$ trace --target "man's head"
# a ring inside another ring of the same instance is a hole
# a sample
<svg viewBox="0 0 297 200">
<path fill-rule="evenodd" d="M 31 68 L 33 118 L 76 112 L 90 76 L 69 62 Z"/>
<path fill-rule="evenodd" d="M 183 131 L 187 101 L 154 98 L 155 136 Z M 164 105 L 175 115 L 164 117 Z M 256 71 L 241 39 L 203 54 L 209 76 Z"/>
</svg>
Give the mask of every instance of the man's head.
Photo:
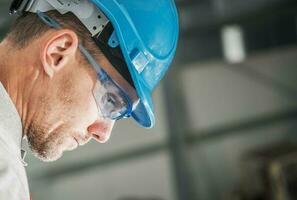
<svg viewBox="0 0 297 200">
<path fill-rule="evenodd" d="M 9 48 L 10 55 L 15 55 L 23 61 L 19 64 L 17 60 L 13 61 L 16 71 L 20 71 L 18 82 L 22 83 L 22 100 L 16 99 L 16 105 L 21 116 L 24 128 L 24 132 L 33 151 L 38 157 L 45 161 L 52 161 L 61 157 L 63 151 L 75 149 L 79 145 L 85 144 L 92 138 L 102 143 L 106 142 L 109 138 L 114 124 L 113 120 L 103 118 L 98 109 L 93 94 L 93 89 L 100 86 L 96 72 L 85 59 L 79 50 L 78 45 L 82 44 L 111 77 L 127 92 L 131 99 L 136 100 L 137 96 L 135 91 L 129 84 L 113 67 L 92 40 L 91 36 L 86 29 L 75 16 L 71 14 L 61 15 L 55 11 L 50 11 L 48 15 L 59 22 L 65 28 L 57 30 L 52 29 L 43 23 L 36 14 L 27 14 L 19 18 L 16 22 L 6 40 L 14 47 Z"/>
<path fill-rule="evenodd" d="M 174 0 L 127 1 L 109 0 L 82 0 L 78 1 L 58 0 L 14 0 L 11 6 L 10 13 L 37 13 L 43 22 L 34 14 L 26 14 L 18 20 L 6 40 L 0 44 L 0 53 L 7 67 L 1 70 L 0 79 L 8 91 L 14 101 L 23 121 L 24 131 L 34 152 L 44 160 L 54 160 L 60 157 L 63 151 L 74 149 L 77 141 L 82 144 L 87 142 L 92 136 L 100 142 L 105 142 L 109 137 L 114 121 L 102 117 L 117 119 L 123 117 L 133 117 L 138 124 L 146 128 L 152 128 L 155 123 L 154 108 L 151 94 L 167 72 L 176 52 L 178 37 L 178 15 Z M 40 14 L 48 11 L 49 16 L 59 22 L 63 28 L 49 23 L 49 17 L 43 18 Z M 110 78 L 102 73 L 101 67 L 106 71 Z M 81 43 L 90 52 L 90 56 L 82 47 Z M 95 99 L 103 104 L 96 107 Z M 125 98 L 116 98 L 118 94 L 126 94 L 120 96 Z M 100 92 L 96 88 L 106 89 Z M 111 88 L 116 90 L 108 90 L 107 86 Z M 51 29 L 47 25 L 56 28 Z M 99 76 L 100 82 L 96 81 Z M 100 52 L 96 45 L 100 47 Z M 115 85 L 121 87 L 111 87 Z"/>
</svg>

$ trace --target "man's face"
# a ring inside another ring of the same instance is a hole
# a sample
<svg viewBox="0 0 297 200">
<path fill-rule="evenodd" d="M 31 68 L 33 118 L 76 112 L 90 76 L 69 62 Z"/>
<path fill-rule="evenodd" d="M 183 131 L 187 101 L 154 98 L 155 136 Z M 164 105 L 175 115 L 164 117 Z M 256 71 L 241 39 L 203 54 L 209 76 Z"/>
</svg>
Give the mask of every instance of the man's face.
<svg viewBox="0 0 297 200">
<path fill-rule="evenodd" d="M 50 78 L 45 77 L 35 86 L 34 91 L 29 102 L 29 108 L 35 108 L 36 111 L 25 131 L 29 144 L 34 154 L 43 161 L 54 161 L 60 158 L 64 151 L 70 151 L 75 149 L 80 145 L 84 145 L 93 138 L 99 142 L 104 143 L 109 139 L 112 129 L 114 125 L 114 121 L 103 118 L 98 110 L 95 99 L 93 95 L 93 88 L 98 84 L 97 75 L 94 69 L 87 63 L 83 61 L 82 56 L 76 46 L 75 55 L 66 57 L 62 54 L 65 50 L 61 53 L 61 57 L 57 56 L 56 50 L 53 55 L 45 53 L 44 66 L 49 66 L 59 62 L 63 64 L 62 68 Z M 98 62 L 112 78 L 116 81 L 127 91 L 129 96 L 135 99 L 137 94 L 126 81 L 118 74 L 105 57 L 101 56 Z M 67 37 L 53 44 L 59 46 Z M 48 46 L 48 51 L 52 51 L 55 47 Z M 57 48 L 59 52 L 62 48 Z M 45 67 L 46 71 L 50 71 Z"/>
<path fill-rule="evenodd" d="M 114 122 L 103 118 L 99 114 L 92 91 L 96 82 L 96 74 L 86 67 L 82 67 L 77 63 L 73 62 L 72 66 L 68 66 L 56 75 L 46 83 L 40 86 L 42 90 L 38 90 L 43 94 L 37 99 L 32 99 L 32 103 L 38 105 L 38 109 L 26 133 L 29 143 L 35 155 L 45 161 L 51 161 L 56 160 L 61 157 L 64 151 L 74 150 L 79 145 L 85 145 L 93 136 L 93 134 L 97 136 L 99 141 L 106 142 L 110 135 Z M 97 129 L 96 128 L 93 133 L 88 130 L 91 127 L 96 125 Z"/>
</svg>

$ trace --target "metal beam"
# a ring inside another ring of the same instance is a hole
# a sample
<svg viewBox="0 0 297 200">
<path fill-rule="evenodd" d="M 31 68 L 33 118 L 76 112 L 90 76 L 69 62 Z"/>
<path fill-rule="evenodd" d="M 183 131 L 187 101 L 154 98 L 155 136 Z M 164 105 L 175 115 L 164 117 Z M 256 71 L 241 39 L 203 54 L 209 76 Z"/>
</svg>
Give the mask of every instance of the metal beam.
<svg viewBox="0 0 297 200">
<path fill-rule="evenodd" d="M 198 0 L 175 0 L 175 2 L 178 8 L 182 8 L 192 6 L 196 4 L 198 4 L 196 3 L 200 1 Z"/>
<path fill-rule="evenodd" d="M 207 32 L 221 27 L 226 24 L 240 24 L 248 22 L 253 21 L 257 22 L 259 18 L 268 17 L 274 17 L 280 15 L 295 15 L 297 10 L 297 1 L 293 0 L 287 0 L 285 1 L 276 1 L 271 4 L 265 4 L 261 6 L 253 6 L 253 8 L 248 8 L 241 10 L 240 6 L 234 11 L 222 11 L 221 13 L 214 8 L 211 7 L 207 8 L 202 7 L 198 4 L 187 8 L 180 9 L 181 31 L 181 37 L 195 37 L 199 34 Z"/>
<path fill-rule="evenodd" d="M 167 80 L 166 78 L 164 86 L 165 96 L 165 102 L 167 114 L 168 124 L 168 129 L 169 149 L 171 153 L 173 171 L 175 172 L 175 179 L 176 191 L 178 200 L 198 200 L 198 190 L 194 183 L 194 173 L 187 155 L 187 145 L 185 142 L 185 137 L 184 130 L 186 130 L 188 120 L 187 119 L 185 105 L 186 105 L 183 101 L 182 88 L 181 84 L 176 84 L 181 82 L 180 77 L 179 70 L 173 70 L 169 74 Z M 181 112 L 183 114 L 181 117 Z"/>
<path fill-rule="evenodd" d="M 244 133 L 251 134 L 248 131 L 272 125 L 278 123 L 283 123 L 290 120 L 297 120 L 297 108 L 289 110 L 271 113 L 267 114 L 263 116 L 258 116 L 258 117 L 234 123 L 220 127 L 214 128 L 211 130 L 188 131 L 186 139 L 188 145 L 196 145 L 202 143 L 209 142 L 215 140 L 219 140 L 223 138 L 228 137 L 237 136 L 239 131 L 242 135 Z"/>
</svg>

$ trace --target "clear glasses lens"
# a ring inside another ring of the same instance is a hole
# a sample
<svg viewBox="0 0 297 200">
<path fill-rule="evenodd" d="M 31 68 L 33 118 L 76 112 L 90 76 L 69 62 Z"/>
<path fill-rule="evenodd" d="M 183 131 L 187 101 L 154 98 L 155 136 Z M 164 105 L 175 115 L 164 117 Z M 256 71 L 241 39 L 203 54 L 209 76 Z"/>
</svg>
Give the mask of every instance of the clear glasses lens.
<svg viewBox="0 0 297 200">
<path fill-rule="evenodd" d="M 112 82 L 108 81 L 107 81 L 101 85 L 99 81 L 98 81 L 95 88 L 94 89 L 94 96 L 96 100 L 97 106 L 100 110 L 103 116 L 103 117 L 111 119 L 116 119 L 125 115 L 128 111 L 129 104 L 125 98 L 125 95 L 122 94 L 121 90 L 116 87 L 115 86 Z"/>
</svg>

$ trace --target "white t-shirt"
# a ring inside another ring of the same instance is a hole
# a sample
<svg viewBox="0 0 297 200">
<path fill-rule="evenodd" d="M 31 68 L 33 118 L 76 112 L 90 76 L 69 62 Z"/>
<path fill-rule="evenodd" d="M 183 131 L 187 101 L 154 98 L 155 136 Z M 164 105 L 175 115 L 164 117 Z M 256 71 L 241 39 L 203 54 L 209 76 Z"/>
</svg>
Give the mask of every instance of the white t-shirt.
<svg viewBox="0 0 297 200">
<path fill-rule="evenodd" d="M 28 185 L 27 177 L 24 165 L 24 161 L 22 160 L 21 153 L 22 129 L 22 125 L 20 117 L 13 103 L 5 89 L 0 82 L 0 200 L 30 200 L 29 190 Z"/>
</svg>

